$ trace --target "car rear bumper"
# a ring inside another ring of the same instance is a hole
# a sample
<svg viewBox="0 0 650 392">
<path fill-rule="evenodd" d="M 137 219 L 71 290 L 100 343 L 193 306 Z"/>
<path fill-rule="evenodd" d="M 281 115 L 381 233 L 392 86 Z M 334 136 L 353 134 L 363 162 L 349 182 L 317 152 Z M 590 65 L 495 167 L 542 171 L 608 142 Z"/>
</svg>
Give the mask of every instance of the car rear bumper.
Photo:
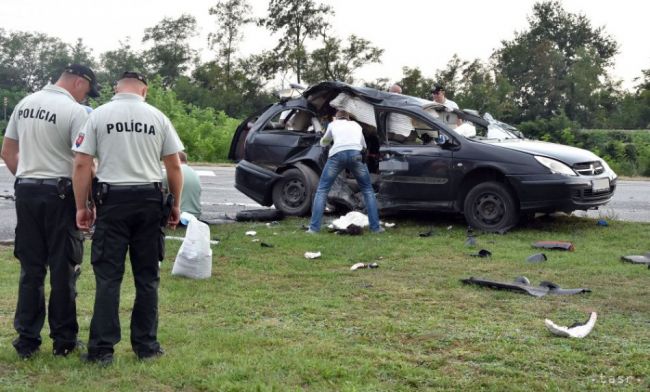
<svg viewBox="0 0 650 392">
<path fill-rule="evenodd" d="M 587 177 L 570 177 L 554 176 L 550 178 L 543 176 L 509 176 L 510 182 L 516 190 L 520 200 L 520 210 L 525 211 L 563 211 L 568 212 L 576 210 L 584 210 L 593 209 L 606 204 L 611 200 L 616 188 L 616 179 L 609 181 L 609 189 L 594 190 L 592 181 L 608 177 L 593 178 Z"/>
<path fill-rule="evenodd" d="M 273 184 L 282 176 L 274 172 L 242 159 L 237 165 L 235 173 L 235 188 L 260 204 L 264 206 L 269 206 L 273 204 L 272 197 L 272 192 Z"/>
</svg>

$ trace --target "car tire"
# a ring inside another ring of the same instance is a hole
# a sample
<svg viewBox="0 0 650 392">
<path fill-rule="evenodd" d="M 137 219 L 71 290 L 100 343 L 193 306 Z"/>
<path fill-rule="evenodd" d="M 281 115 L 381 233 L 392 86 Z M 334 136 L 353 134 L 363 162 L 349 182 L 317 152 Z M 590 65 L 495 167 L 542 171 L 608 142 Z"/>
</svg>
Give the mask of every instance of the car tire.
<svg viewBox="0 0 650 392">
<path fill-rule="evenodd" d="M 252 221 L 278 221 L 284 219 L 284 214 L 279 210 L 272 208 L 268 208 L 264 209 L 259 209 L 243 210 L 236 213 L 235 220 L 239 222 Z"/>
<path fill-rule="evenodd" d="M 468 193 L 464 202 L 464 213 L 467 223 L 474 228 L 480 230 L 490 232 L 504 232 L 510 229 L 516 225 L 518 221 L 518 210 L 511 192 L 504 184 L 497 182 L 485 182 L 475 185 Z"/>
<path fill-rule="evenodd" d="M 294 167 L 287 170 L 282 174 L 282 178 L 277 181 L 273 187 L 272 196 L 273 202 L 276 208 L 287 215 L 294 216 L 302 216 L 306 215 L 310 212 L 314 194 L 318 185 L 319 178 L 314 171 L 307 167 L 302 165 L 299 167 Z"/>
</svg>

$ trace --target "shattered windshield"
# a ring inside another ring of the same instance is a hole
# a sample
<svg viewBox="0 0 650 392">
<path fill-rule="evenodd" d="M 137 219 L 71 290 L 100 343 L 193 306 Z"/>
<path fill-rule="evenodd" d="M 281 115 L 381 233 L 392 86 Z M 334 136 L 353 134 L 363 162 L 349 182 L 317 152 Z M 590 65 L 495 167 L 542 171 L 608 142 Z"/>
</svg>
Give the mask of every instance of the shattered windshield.
<svg viewBox="0 0 650 392">
<path fill-rule="evenodd" d="M 508 124 L 498 121 L 493 118 L 491 114 L 485 113 L 482 118 L 488 122 L 485 138 L 490 139 L 522 139 L 524 138 L 523 134 L 514 127 Z"/>
</svg>

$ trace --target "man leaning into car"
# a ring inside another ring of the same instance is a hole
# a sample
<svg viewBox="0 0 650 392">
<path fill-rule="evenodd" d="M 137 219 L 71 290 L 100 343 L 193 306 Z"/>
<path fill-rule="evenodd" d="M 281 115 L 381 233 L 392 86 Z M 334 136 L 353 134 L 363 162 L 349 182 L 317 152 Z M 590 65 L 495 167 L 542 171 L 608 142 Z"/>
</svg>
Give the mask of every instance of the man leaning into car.
<svg viewBox="0 0 650 392">
<path fill-rule="evenodd" d="M 329 152 L 327 161 L 323 169 L 312 206 L 312 213 L 310 225 L 307 233 L 313 234 L 320 231 L 321 221 L 329 191 L 340 172 L 347 168 L 353 174 L 362 191 L 368 215 L 370 230 L 375 233 L 379 233 L 385 230 L 379 226 L 379 220 L 377 204 L 367 167 L 363 162 L 361 152 L 366 146 L 361 126 L 356 121 L 351 121 L 347 112 L 340 110 L 336 112 L 335 120 L 328 127 L 320 142 L 321 146 L 326 147 L 333 141 L 333 145 Z"/>
</svg>

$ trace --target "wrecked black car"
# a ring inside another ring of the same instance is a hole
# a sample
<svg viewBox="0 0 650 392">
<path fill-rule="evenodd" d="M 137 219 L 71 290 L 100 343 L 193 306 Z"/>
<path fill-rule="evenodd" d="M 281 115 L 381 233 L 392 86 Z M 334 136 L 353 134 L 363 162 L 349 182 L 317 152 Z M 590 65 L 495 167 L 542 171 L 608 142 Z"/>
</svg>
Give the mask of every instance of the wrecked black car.
<svg viewBox="0 0 650 392">
<path fill-rule="evenodd" d="M 514 127 L 469 110 L 451 110 L 433 102 L 413 97 L 354 86 L 339 82 L 322 82 L 302 91 L 294 89 L 291 97 L 285 95 L 280 101 L 249 117 L 237 128 L 231 144 L 229 158 L 238 162 L 234 187 L 262 205 L 275 207 L 288 215 L 305 215 L 309 213 L 321 171 L 327 158 L 327 151 L 319 145 L 319 140 L 336 109 L 346 110 L 362 126 L 368 147 L 367 163 L 377 195 L 380 212 L 419 211 L 442 211 L 463 213 L 469 226 L 486 231 L 505 231 L 516 225 L 520 218 L 537 213 L 594 209 L 607 203 L 614 194 L 617 176 L 601 158 L 586 150 L 562 145 L 525 139 Z M 328 196 L 328 202 L 337 207 L 362 208 L 362 198 L 357 197 L 354 180 L 349 182 L 343 173 Z"/>
</svg>

